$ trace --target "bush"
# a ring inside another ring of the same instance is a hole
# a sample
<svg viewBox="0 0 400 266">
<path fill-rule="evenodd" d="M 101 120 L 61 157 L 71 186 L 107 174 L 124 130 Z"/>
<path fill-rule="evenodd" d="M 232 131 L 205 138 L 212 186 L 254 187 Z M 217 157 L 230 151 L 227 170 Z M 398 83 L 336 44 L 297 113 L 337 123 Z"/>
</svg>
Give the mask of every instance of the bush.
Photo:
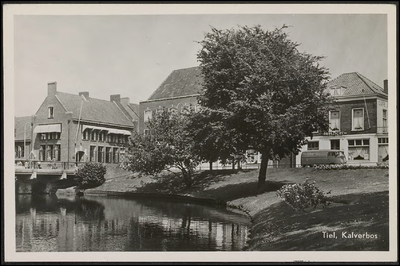
<svg viewBox="0 0 400 266">
<path fill-rule="evenodd" d="M 105 182 L 106 166 L 103 166 L 101 163 L 87 162 L 86 163 L 80 166 L 76 171 L 76 180 L 77 184 L 76 188 L 81 189 L 87 189 L 97 187 L 101 185 Z"/>
<path fill-rule="evenodd" d="M 329 204 L 326 199 L 325 193 L 317 187 L 315 186 L 315 182 L 311 183 L 306 181 L 302 184 L 290 184 L 282 186 L 277 192 L 277 194 L 280 198 L 297 211 L 306 211 L 317 208 L 317 206 L 325 207 Z M 330 192 L 326 193 L 326 194 L 330 194 Z"/>
</svg>

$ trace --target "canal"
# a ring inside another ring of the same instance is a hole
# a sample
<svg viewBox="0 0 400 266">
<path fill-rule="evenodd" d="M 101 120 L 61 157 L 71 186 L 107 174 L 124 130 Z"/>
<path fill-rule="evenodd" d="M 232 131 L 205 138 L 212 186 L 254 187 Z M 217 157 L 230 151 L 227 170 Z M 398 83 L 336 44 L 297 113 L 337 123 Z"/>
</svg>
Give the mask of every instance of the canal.
<svg viewBox="0 0 400 266">
<path fill-rule="evenodd" d="M 248 235 L 250 220 L 247 216 L 223 209 L 201 205 L 155 199 L 136 199 L 111 197 L 89 196 L 80 197 L 74 196 L 38 195 L 17 195 L 16 200 L 16 246 L 17 252 L 111 251 L 239 251 L 245 247 Z"/>
</svg>

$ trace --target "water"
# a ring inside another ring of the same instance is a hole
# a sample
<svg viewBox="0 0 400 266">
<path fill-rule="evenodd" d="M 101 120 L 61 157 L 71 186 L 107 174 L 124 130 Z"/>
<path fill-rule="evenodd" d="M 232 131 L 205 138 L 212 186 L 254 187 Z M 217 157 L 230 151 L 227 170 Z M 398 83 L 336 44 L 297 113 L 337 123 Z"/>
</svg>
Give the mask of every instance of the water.
<svg viewBox="0 0 400 266">
<path fill-rule="evenodd" d="M 246 216 L 231 212 L 224 209 L 192 204 L 153 199 L 135 199 L 87 196 L 81 197 L 58 197 L 54 195 L 18 195 L 16 199 L 16 246 L 17 252 L 81 251 L 226 251 L 235 251 L 242 250 L 246 244 L 250 220 Z"/>
</svg>

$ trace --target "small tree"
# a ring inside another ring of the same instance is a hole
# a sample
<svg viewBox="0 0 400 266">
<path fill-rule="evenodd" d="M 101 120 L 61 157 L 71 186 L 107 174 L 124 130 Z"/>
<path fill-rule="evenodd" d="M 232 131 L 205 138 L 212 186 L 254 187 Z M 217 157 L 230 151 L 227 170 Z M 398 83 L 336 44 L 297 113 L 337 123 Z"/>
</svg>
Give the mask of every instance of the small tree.
<svg viewBox="0 0 400 266">
<path fill-rule="evenodd" d="M 122 166 L 125 169 L 142 174 L 151 175 L 157 174 L 165 170 L 169 171 L 177 175 L 171 168 L 176 168 L 180 170 L 186 187 L 192 186 L 192 176 L 196 166 L 199 164 L 199 158 L 193 155 L 193 148 L 194 144 L 193 140 L 188 134 L 185 129 L 188 122 L 188 117 L 184 114 L 179 114 L 175 112 L 171 112 L 164 108 L 156 113 L 147 123 L 147 130 L 146 134 L 141 134 L 134 132 L 132 137 L 130 146 Z"/>
<path fill-rule="evenodd" d="M 86 162 L 86 163 L 82 165 L 77 169 L 75 174 L 76 176 L 75 180 L 77 184 L 76 188 L 79 189 L 84 189 L 82 190 L 93 188 L 100 186 L 105 182 L 106 166 L 104 166 L 100 163 L 90 162 Z"/>
<path fill-rule="evenodd" d="M 324 91 L 328 76 L 328 71 L 318 63 L 323 57 L 313 55 L 298 51 L 299 44 L 288 39 L 288 35 L 284 31 L 286 26 L 270 31 L 264 31 L 259 25 L 254 27 L 241 27 L 237 30 L 219 30 L 212 27 L 212 32 L 206 34 L 204 40 L 199 43 L 203 46 L 197 55 L 202 70 L 204 91 L 199 98 L 200 105 L 220 115 L 216 116 L 222 123 L 222 130 L 238 143 L 245 144 L 246 148 L 252 148 L 261 153 L 261 166 L 259 171 L 258 184 L 259 191 L 264 190 L 268 160 L 280 159 L 292 153 L 297 153 L 305 143 L 306 137 L 312 136 L 313 132 L 319 130 L 325 132 L 328 128 L 328 108 L 331 101 L 328 94 Z"/>
</svg>

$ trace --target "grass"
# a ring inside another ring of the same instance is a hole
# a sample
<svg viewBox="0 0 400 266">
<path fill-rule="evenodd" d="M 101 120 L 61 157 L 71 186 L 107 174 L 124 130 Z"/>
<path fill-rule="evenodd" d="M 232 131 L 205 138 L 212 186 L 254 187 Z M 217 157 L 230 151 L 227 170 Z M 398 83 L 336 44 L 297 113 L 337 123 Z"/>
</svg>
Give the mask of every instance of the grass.
<svg viewBox="0 0 400 266">
<path fill-rule="evenodd" d="M 192 188 L 186 188 L 181 180 L 173 175 L 164 173 L 155 178 L 146 176 L 139 178 L 132 175 L 114 178 L 110 179 L 100 187 L 86 191 L 92 193 L 106 191 L 133 192 L 146 192 L 185 195 L 202 198 L 214 198 L 227 202 L 228 207 L 244 211 L 252 217 L 252 226 L 250 230 L 250 239 L 247 250 L 279 251 L 302 250 L 339 250 L 343 251 L 364 250 L 388 250 L 389 240 L 388 223 L 388 185 L 389 181 L 387 169 L 328 170 L 316 170 L 312 168 L 289 168 L 285 169 L 268 169 L 266 186 L 263 193 L 257 194 L 257 170 L 222 170 L 197 172 L 194 178 L 194 182 Z M 276 196 L 276 190 L 285 184 L 302 183 L 307 180 L 315 181 L 317 187 L 326 192 L 331 191 L 329 199 L 332 204 L 324 209 L 318 209 L 309 213 L 297 212 Z M 355 239 L 341 238 L 341 232 L 347 232 L 376 234 L 378 239 Z M 338 239 L 323 238 L 323 232 L 336 232 Z"/>
</svg>

